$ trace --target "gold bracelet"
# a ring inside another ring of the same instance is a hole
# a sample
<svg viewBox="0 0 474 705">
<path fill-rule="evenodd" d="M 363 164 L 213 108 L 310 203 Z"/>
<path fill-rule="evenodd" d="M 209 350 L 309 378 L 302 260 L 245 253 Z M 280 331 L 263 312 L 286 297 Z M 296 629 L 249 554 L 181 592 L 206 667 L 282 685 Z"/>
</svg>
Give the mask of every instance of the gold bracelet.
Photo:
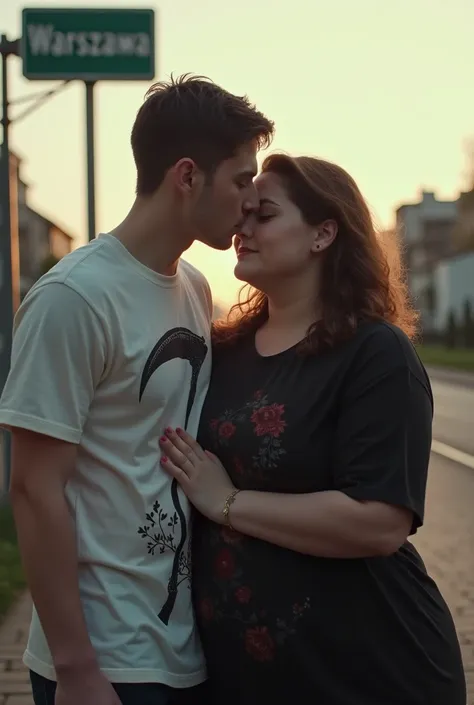
<svg viewBox="0 0 474 705">
<path fill-rule="evenodd" d="M 240 491 L 239 489 L 234 489 L 230 494 L 225 501 L 224 506 L 222 511 L 224 518 L 224 523 L 232 530 L 234 530 L 231 524 L 229 514 L 231 505 L 233 504 L 237 496 Z"/>
</svg>

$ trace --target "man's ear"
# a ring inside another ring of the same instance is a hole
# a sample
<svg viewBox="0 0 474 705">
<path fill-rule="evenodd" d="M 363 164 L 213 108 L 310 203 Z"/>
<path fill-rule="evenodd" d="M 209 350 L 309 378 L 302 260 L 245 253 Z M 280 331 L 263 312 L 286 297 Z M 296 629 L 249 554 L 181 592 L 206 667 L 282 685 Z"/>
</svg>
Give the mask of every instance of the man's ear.
<svg viewBox="0 0 474 705">
<path fill-rule="evenodd" d="M 193 160 L 189 158 L 182 158 L 170 169 L 173 184 L 180 192 L 189 194 L 198 187 L 200 189 L 204 180 L 204 175 Z"/>
</svg>

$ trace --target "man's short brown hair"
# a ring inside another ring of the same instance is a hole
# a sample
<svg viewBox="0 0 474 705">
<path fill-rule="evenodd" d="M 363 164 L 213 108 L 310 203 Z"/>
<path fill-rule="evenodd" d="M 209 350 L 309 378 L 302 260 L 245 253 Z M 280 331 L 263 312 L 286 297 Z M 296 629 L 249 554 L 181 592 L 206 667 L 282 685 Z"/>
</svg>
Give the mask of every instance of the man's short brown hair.
<svg viewBox="0 0 474 705">
<path fill-rule="evenodd" d="M 131 141 L 137 172 L 137 195 L 142 196 L 151 195 L 160 185 L 169 169 L 182 158 L 189 157 L 210 176 L 221 162 L 232 157 L 240 146 L 255 140 L 258 149 L 269 147 L 273 136 L 274 124 L 253 106 L 247 97 L 238 97 L 228 92 L 205 77 L 186 74 L 178 78 L 154 84 L 148 91 L 144 102 L 139 110 L 132 130 Z"/>
</svg>

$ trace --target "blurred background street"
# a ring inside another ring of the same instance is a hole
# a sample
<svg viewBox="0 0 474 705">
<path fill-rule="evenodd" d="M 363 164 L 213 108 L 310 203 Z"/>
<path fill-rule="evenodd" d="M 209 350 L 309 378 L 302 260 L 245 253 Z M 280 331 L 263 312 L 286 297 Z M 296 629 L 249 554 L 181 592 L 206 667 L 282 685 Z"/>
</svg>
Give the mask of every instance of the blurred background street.
<svg viewBox="0 0 474 705">
<path fill-rule="evenodd" d="M 438 441 L 474 456 L 474 376 L 459 373 L 455 374 L 440 370 L 435 372 L 431 369 L 431 378 L 436 407 L 433 434 L 434 438 Z"/>
</svg>

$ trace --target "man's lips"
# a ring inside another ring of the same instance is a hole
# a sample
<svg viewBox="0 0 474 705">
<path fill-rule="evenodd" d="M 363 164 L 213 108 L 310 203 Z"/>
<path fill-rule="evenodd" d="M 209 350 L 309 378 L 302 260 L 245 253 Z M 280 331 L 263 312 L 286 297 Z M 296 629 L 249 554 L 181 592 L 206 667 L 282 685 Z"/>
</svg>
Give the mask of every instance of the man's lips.
<svg viewBox="0 0 474 705">
<path fill-rule="evenodd" d="M 246 254 L 255 253 L 256 251 L 249 248 L 243 246 L 239 246 L 237 250 L 237 254 L 240 255 Z"/>
</svg>

